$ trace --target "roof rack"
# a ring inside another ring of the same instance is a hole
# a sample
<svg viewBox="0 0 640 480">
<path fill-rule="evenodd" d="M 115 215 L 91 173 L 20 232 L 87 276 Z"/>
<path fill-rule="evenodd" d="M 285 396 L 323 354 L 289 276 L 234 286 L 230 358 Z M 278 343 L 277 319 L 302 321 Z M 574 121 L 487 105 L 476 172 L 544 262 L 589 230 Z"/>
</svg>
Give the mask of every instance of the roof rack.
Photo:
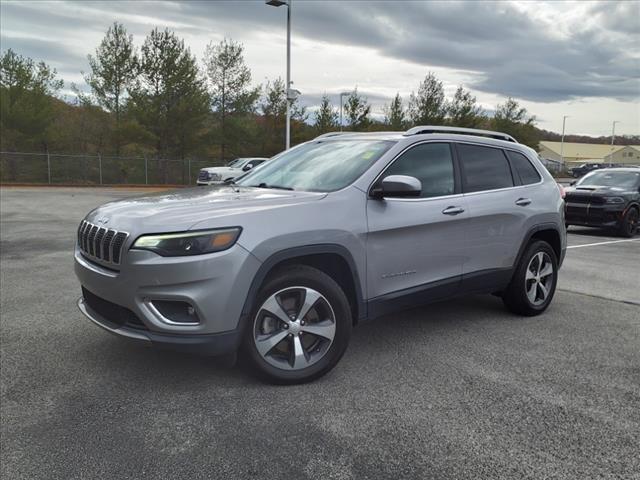
<svg viewBox="0 0 640 480">
<path fill-rule="evenodd" d="M 407 136 L 421 134 L 425 134 L 446 133 L 479 136 L 497 139 L 515 143 L 518 143 L 515 138 L 507 134 L 499 132 L 485 130 L 465 128 L 442 126 L 416 126 L 406 131 L 403 135 Z"/>
<path fill-rule="evenodd" d="M 315 139 L 317 139 L 331 137 L 342 135 L 350 133 L 354 133 L 352 132 L 329 132 L 320 135 L 314 138 Z"/>
</svg>

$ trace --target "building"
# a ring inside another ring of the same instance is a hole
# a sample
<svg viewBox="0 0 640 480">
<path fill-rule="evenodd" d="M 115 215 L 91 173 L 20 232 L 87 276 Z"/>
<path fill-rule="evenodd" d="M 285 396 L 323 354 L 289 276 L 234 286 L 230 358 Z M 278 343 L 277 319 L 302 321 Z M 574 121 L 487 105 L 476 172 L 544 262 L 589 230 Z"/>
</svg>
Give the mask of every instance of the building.
<svg viewBox="0 0 640 480">
<path fill-rule="evenodd" d="M 606 163 L 619 164 L 640 165 L 640 145 L 632 145 L 626 146 L 564 142 L 563 147 L 561 142 L 541 141 L 539 145 L 539 153 L 542 158 L 555 161 L 562 161 L 563 156 L 566 166 L 569 168 L 585 163 Z"/>
</svg>

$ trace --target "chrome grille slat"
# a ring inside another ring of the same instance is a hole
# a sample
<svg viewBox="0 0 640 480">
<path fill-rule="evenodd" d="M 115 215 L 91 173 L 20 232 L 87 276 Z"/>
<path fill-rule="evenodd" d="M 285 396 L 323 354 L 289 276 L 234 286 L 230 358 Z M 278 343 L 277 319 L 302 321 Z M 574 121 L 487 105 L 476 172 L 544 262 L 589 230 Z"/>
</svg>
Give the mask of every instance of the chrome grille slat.
<svg viewBox="0 0 640 480">
<path fill-rule="evenodd" d="M 102 263 L 114 265 L 119 265 L 122 255 L 122 251 L 129 233 L 98 226 L 84 220 L 80 223 L 78 230 L 78 245 L 83 254 L 89 258 L 98 260 Z"/>
</svg>

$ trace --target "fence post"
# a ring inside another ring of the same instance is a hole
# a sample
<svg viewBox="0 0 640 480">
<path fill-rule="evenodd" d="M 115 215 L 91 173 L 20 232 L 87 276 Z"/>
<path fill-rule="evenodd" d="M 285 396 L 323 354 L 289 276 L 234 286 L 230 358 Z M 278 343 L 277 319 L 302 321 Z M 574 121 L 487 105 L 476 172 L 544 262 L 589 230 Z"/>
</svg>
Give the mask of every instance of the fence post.
<svg viewBox="0 0 640 480">
<path fill-rule="evenodd" d="M 99 183 L 101 186 L 103 182 L 102 173 L 102 166 L 101 155 L 99 152 L 98 156 L 99 164 Z"/>
<path fill-rule="evenodd" d="M 191 185 L 191 160 L 189 157 L 188 162 L 188 178 L 187 185 Z"/>
<path fill-rule="evenodd" d="M 47 166 L 48 180 L 48 184 L 51 184 L 51 177 L 50 158 L 50 154 L 48 150 L 47 151 Z"/>
<path fill-rule="evenodd" d="M 146 154 L 144 154 L 145 172 L 145 184 L 148 184 L 148 163 L 147 159 Z"/>
</svg>

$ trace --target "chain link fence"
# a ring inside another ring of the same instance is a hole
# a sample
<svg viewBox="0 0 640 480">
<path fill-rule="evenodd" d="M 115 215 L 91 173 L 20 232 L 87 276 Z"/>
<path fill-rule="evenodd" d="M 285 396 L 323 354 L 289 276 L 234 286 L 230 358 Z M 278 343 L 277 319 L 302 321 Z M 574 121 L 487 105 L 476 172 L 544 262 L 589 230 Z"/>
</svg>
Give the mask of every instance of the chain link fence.
<svg viewBox="0 0 640 480">
<path fill-rule="evenodd" d="M 196 159 L 163 159 L 155 157 L 123 157 L 96 155 L 72 155 L 14 152 L 0 152 L 0 184 L 45 184 L 88 185 L 156 185 L 160 184 L 175 185 L 194 185 L 198 172 L 201 168 L 222 165 L 219 161 Z"/>
</svg>

